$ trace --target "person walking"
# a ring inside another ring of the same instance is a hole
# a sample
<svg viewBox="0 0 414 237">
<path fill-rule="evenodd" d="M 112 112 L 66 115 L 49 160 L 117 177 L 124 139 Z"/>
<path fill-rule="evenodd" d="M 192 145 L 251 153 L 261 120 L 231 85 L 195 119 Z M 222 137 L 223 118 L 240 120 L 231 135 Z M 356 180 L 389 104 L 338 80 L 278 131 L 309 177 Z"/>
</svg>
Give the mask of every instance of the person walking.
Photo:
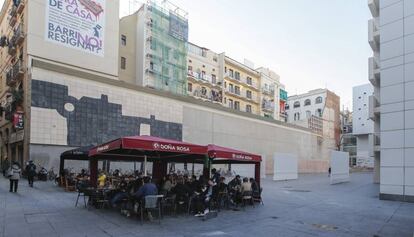
<svg viewBox="0 0 414 237">
<path fill-rule="evenodd" d="M 29 160 L 28 166 L 27 164 L 25 171 L 26 169 L 26 173 L 28 178 L 28 182 L 30 187 L 33 187 L 34 178 L 36 174 L 36 166 L 33 162 L 32 160 Z"/>
<path fill-rule="evenodd" d="M 7 173 L 10 167 L 10 163 L 7 157 L 6 157 L 2 164 L 2 168 L 3 176 L 6 177 L 6 173 Z"/>
<path fill-rule="evenodd" d="M 14 162 L 9 171 L 8 175 L 10 182 L 10 187 L 9 192 L 13 192 L 13 190 L 16 194 L 18 187 L 18 183 L 20 179 L 21 175 L 21 170 L 20 165 L 16 162 Z"/>
</svg>

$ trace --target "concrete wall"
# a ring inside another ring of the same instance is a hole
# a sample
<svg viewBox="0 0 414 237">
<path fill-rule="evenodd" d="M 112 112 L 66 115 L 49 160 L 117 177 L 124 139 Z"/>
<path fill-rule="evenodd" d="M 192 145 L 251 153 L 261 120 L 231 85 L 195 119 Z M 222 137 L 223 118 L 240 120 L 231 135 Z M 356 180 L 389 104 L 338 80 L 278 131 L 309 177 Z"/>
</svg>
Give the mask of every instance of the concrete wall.
<svg viewBox="0 0 414 237">
<path fill-rule="evenodd" d="M 32 157 L 39 157 L 49 152 L 49 146 L 57 145 L 70 147 L 100 143 L 120 136 L 131 135 L 139 135 L 141 131 L 141 125 L 150 126 L 149 130 L 151 135 L 164 137 L 202 144 L 213 143 L 263 155 L 266 160 L 266 173 L 272 174 L 273 162 L 272 157 L 275 152 L 291 153 L 297 156 L 299 160 L 299 172 L 326 172 L 328 165 L 327 149 L 319 137 L 307 130 L 257 116 L 234 111 L 215 104 L 204 102 L 188 97 L 177 96 L 132 85 L 86 74 L 80 74 L 76 71 L 46 63 L 35 62 L 32 75 L 31 141 L 31 145 L 49 145 L 43 149 L 34 149 L 30 151 Z"/>
<path fill-rule="evenodd" d="M 27 50 L 29 55 L 45 58 L 73 66 L 98 72 L 112 76 L 115 78 L 118 76 L 118 56 L 119 40 L 117 36 L 119 35 L 119 0 L 106 0 L 106 4 L 104 13 L 106 18 L 105 21 L 105 50 L 104 57 L 96 56 L 85 52 L 60 45 L 45 40 L 46 22 L 46 10 L 48 1 L 44 0 L 29 0 L 31 1 L 26 1 L 29 9 L 27 22 L 28 26 L 27 37 Z"/>
<path fill-rule="evenodd" d="M 414 201 L 414 92 L 414 39 L 413 35 L 414 31 L 414 5 L 412 0 L 396 0 L 394 1 L 382 1 L 379 21 L 380 27 L 380 58 L 381 72 L 380 95 L 381 111 L 380 118 L 381 140 L 381 153 L 380 198 Z"/>
</svg>

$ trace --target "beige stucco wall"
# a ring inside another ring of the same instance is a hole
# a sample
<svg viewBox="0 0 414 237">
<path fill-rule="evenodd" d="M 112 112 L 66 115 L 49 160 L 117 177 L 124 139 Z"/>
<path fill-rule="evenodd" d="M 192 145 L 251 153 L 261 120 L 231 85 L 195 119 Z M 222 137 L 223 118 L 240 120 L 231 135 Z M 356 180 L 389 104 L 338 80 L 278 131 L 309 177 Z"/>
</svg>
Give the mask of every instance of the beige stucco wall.
<svg viewBox="0 0 414 237">
<path fill-rule="evenodd" d="M 27 50 L 29 55 L 43 58 L 81 68 L 90 70 L 110 76 L 115 80 L 118 75 L 118 59 L 119 37 L 113 37 L 119 35 L 119 0 L 106 0 L 105 17 L 106 15 L 105 30 L 105 42 L 104 57 L 96 56 L 79 50 L 73 49 L 49 42 L 45 40 L 46 14 L 46 0 L 31 0 L 27 2 L 29 8 L 27 21 L 28 27 L 27 37 L 28 41 Z"/>
<path fill-rule="evenodd" d="M 137 23 L 137 14 L 134 14 L 124 17 L 120 20 L 120 28 L 119 41 L 120 39 L 119 48 L 120 57 L 119 62 L 119 79 L 133 84 L 136 83 L 136 79 L 137 74 L 136 69 L 137 68 L 136 61 L 136 45 Z M 121 57 L 124 57 L 126 60 L 126 68 L 124 69 L 121 68 Z M 122 45 L 121 39 L 122 35 L 126 36 L 126 45 Z"/>
</svg>

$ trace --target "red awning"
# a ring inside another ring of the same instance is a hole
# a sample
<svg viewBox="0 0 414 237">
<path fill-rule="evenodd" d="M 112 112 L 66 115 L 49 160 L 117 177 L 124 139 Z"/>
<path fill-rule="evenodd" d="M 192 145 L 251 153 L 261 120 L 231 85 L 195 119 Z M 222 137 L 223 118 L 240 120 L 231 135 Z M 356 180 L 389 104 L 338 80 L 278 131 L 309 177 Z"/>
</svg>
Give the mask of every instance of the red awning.
<svg viewBox="0 0 414 237">
<path fill-rule="evenodd" d="M 107 143 L 102 144 L 91 149 L 88 156 L 93 156 L 109 152 L 110 151 L 121 149 L 131 150 L 152 151 L 173 153 L 190 154 L 205 155 L 207 152 L 207 147 L 190 143 L 150 136 L 133 136 L 129 137 L 123 137 Z"/>
<path fill-rule="evenodd" d="M 210 144 L 208 146 L 208 154 L 210 158 L 214 158 L 214 160 L 220 160 L 239 161 L 243 162 L 260 163 L 261 161 L 261 156 L 250 153 L 245 152 L 229 148 L 219 146 Z"/>
</svg>

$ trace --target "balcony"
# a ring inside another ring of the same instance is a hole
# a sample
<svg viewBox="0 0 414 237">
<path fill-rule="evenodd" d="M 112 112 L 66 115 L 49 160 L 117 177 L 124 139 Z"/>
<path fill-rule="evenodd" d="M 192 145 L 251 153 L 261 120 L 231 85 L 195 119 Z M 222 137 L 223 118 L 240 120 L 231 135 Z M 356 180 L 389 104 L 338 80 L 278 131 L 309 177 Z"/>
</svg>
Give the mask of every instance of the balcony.
<svg viewBox="0 0 414 237">
<path fill-rule="evenodd" d="M 188 75 L 189 79 L 192 79 L 198 82 L 205 83 L 206 83 L 213 86 L 221 88 L 222 81 L 217 81 L 217 78 L 213 78 L 212 76 L 198 73 L 191 70 L 188 70 Z"/>
<path fill-rule="evenodd" d="M 370 57 L 368 61 L 369 65 L 369 80 L 373 86 L 378 86 L 380 85 L 380 69 L 378 59 L 377 57 Z"/>
<path fill-rule="evenodd" d="M 8 52 L 10 56 L 14 56 L 15 55 L 17 51 L 16 47 L 13 42 L 12 39 L 9 43 L 8 48 Z"/>
<path fill-rule="evenodd" d="M 368 6 L 370 10 L 373 17 L 378 17 L 379 15 L 379 0 L 368 0 Z"/>
<path fill-rule="evenodd" d="M 263 111 L 271 112 L 273 113 L 275 109 L 275 107 L 274 103 L 269 101 L 263 100 L 262 103 L 261 107 Z"/>
<path fill-rule="evenodd" d="M 197 89 L 189 93 L 189 95 L 201 99 L 205 101 L 209 101 L 215 103 L 221 103 L 222 101 L 222 93 L 213 90 L 209 92 L 205 91 L 204 91 L 201 89 Z"/>
<path fill-rule="evenodd" d="M 6 74 L 6 84 L 9 86 L 14 86 L 24 75 L 24 70 L 23 61 L 20 60 L 12 66 Z"/>
<path fill-rule="evenodd" d="M 275 92 L 274 88 L 264 87 L 262 89 L 262 93 L 266 95 L 270 95 L 268 96 L 274 97 L 275 93 Z"/>
<path fill-rule="evenodd" d="M 370 96 L 369 97 L 369 118 L 374 121 L 377 119 L 380 114 L 380 104 L 377 98 L 373 95 L 372 95 Z"/>
<path fill-rule="evenodd" d="M 14 34 L 12 38 L 12 41 L 14 45 L 19 45 L 24 42 L 25 36 L 23 26 L 21 23 L 14 32 Z"/>
<path fill-rule="evenodd" d="M 378 18 L 373 18 L 375 19 L 370 19 L 368 22 L 368 37 L 369 43 L 373 51 L 379 51 L 380 39 L 379 26 L 378 22 Z"/>
<path fill-rule="evenodd" d="M 17 6 L 17 10 L 16 10 L 18 14 L 21 14 L 23 11 L 25 6 L 25 2 L 26 1 L 22 0 L 18 3 L 20 4 Z"/>
<path fill-rule="evenodd" d="M 17 8 L 13 5 L 11 9 L 10 8 L 9 17 L 10 15 L 9 25 L 12 27 L 14 27 L 17 21 Z"/>
<path fill-rule="evenodd" d="M 369 152 L 369 156 L 375 156 L 376 151 L 377 152 L 380 152 L 380 147 L 381 149 L 380 142 L 380 133 L 375 133 L 373 134 L 369 134 L 368 139 Z"/>
</svg>

